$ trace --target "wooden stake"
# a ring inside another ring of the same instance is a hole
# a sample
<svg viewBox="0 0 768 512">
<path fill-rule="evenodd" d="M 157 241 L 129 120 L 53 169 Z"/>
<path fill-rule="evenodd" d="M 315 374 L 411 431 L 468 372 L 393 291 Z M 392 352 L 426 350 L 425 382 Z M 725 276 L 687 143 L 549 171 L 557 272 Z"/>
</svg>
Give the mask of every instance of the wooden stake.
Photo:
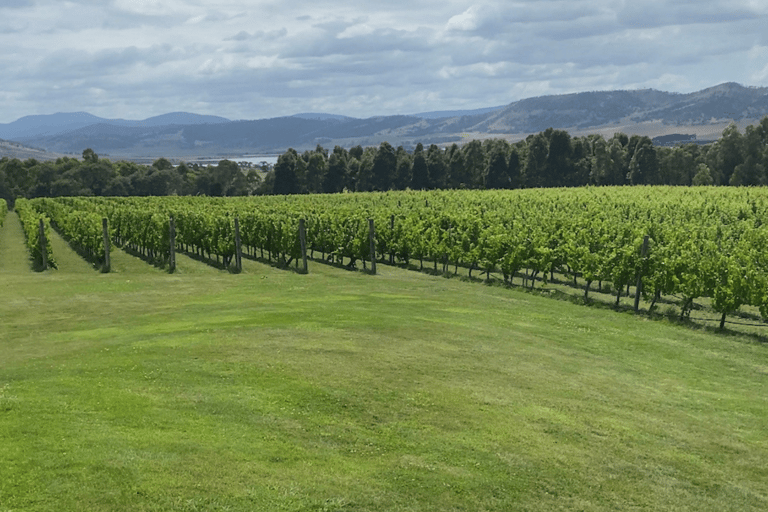
<svg viewBox="0 0 768 512">
<path fill-rule="evenodd" d="M 45 228 L 44 221 L 41 217 L 39 220 L 39 241 L 41 253 L 42 270 L 46 270 L 48 266 L 47 255 L 47 241 L 45 235 Z"/>
<path fill-rule="evenodd" d="M 369 234 L 370 248 L 371 268 L 371 272 L 374 276 L 377 272 L 376 265 L 375 238 L 374 220 L 369 218 Z"/>
<path fill-rule="evenodd" d="M 302 272 L 306 274 L 308 271 L 308 265 L 306 249 L 306 240 L 305 223 L 305 219 L 299 219 L 299 234 L 301 250 L 302 260 Z"/>
<path fill-rule="evenodd" d="M 111 271 L 110 248 L 110 240 L 108 224 L 108 219 L 103 217 L 102 222 L 103 233 L 104 251 L 105 256 L 104 259 L 104 264 L 101 272 L 108 273 Z"/>
<path fill-rule="evenodd" d="M 241 242 L 239 225 L 239 221 L 238 217 L 234 217 L 235 239 L 235 262 L 236 268 L 238 272 L 242 272 L 242 257 Z"/>
<path fill-rule="evenodd" d="M 172 216 L 169 220 L 169 268 L 170 272 L 174 272 L 176 267 L 175 248 L 175 241 L 176 235 L 175 222 Z"/>
<path fill-rule="evenodd" d="M 638 274 L 636 288 L 634 304 L 634 312 L 637 313 L 639 309 L 639 305 L 642 288 L 642 273 Z M 644 238 L 641 251 L 641 260 L 646 258 L 649 240 L 649 236 L 647 234 Z"/>
<path fill-rule="evenodd" d="M 390 219 L 390 254 L 389 256 L 390 264 L 394 264 L 394 254 L 393 250 L 394 244 L 393 245 L 394 238 L 394 234 L 395 216 L 391 214 Z"/>
</svg>

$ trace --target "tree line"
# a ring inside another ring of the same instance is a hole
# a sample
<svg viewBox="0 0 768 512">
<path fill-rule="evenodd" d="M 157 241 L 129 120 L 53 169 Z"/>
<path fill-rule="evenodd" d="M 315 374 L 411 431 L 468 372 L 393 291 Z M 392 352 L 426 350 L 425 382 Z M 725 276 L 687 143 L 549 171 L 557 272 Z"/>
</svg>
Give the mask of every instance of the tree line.
<svg viewBox="0 0 768 512">
<path fill-rule="evenodd" d="M 742 134 L 734 123 L 727 127 L 718 141 L 705 145 L 690 143 L 675 147 L 656 147 L 649 137 L 617 133 L 607 140 L 599 134 L 572 138 L 568 132 L 551 128 L 515 143 L 500 139 L 474 140 L 461 146 L 455 143 L 445 149 L 433 144 L 426 148 L 420 144 L 411 152 L 383 141 L 379 147 L 354 147 L 348 150 L 337 146 L 331 152 L 319 146 L 313 151 L 298 152 L 290 149 L 279 157 L 272 176 L 266 177 L 274 194 L 333 193 L 344 191 L 376 191 L 414 189 L 501 189 L 614 185 L 768 185 L 768 115 L 759 124 L 747 127 Z"/>
<path fill-rule="evenodd" d="M 383 141 L 377 148 L 357 146 L 347 149 L 337 146 L 331 151 L 320 146 L 300 153 L 291 148 L 280 156 L 273 169 L 241 169 L 235 161 L 223 160 L 216 165 L 182 164 L 175 166 L 163 157 L 148 166 L 126 161 L 111 162 L 86 148 L 81 159 L 65 157 L 49 162 L 0 158 L 0 196 L 12 203 L 16 197 L 205 195 L 212 196 L 331 193 L 346 191 L 374 191 L 414 189 L 503 189 L 597 185 L 725 185 L 744 186 L 768 184 L 768 119 L 767 115 L 756 125 L 749 125 L 742 134 L 734 123 L 727 127 L 718 141 L 705 145 L 690 143 L 675 147 L 656 147 L 649 137 L 616 133 L 609 140 L 600 135 L 573 137 L 566 131 L 551 128 L 514 143 L 501 139 L 476 140 L 443 148 L 433 144 L 426 148 L 419 143 L 412 152 Z"/>
<path fill-rule="evenodd" d="M 217 165 L 181 164 L 174 166 L 167 158 L 160 158 L 149 166 L 127 161 L 113 162 L 105 158 L 100 158 L 92 149 L 86 149 L 81 158 L 63 157 L 54 161 L 40 162 L 35 159 L 22 160 L 5 158 L 0 159 L 0 196 L 12 203 L 18 197 L 26 198 L 72 196 L 155 196 L 178 195 L 237 196 L 271 192 L 263 189 L 262 170 L 257 168 L 241 169 L 237 163 L 229 160 L 221 160 Z"/>
</svg>

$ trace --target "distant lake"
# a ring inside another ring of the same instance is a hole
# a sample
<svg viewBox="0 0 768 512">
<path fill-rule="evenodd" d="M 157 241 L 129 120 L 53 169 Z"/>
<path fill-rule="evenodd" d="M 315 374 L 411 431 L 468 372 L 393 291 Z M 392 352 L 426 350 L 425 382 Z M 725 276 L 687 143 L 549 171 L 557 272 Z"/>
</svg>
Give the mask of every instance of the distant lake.
<svg viewBox="0 0 768 512">
<path fill-rule="evenodd" d="M 241 156 L 237 156 L 227 157 L 228 160 L 236 162 L 250 162 L 252 165 L 257 166 L 264 162 L 274 166 L 277 162 L 279 155 L 245 155 Z M 218 158 L 214 159 L 201 159 L 195 160 L 191 163 L 197 163 L 201 165 L 217 165 L 223 158 Z"/>
<path fill-rule="evenodd" d="M 267 162 L 268 164 L 275 165 L 277 162 L 279 155 L 245 155 L 241 157 L 233 158 L 231 160 L 239 162 L 246 161 L 251 163 L 258 166 L 261 162 Z"/>
</svg>

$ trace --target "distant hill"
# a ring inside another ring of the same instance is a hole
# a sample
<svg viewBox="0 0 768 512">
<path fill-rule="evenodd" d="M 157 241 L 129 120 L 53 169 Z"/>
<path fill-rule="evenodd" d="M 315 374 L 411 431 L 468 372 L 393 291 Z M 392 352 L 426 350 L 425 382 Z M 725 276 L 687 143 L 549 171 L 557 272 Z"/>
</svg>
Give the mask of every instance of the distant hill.
<svg viewBox="0 0 768 512">
<path fill-rule="evenodd" d="M 490 107 L 471 110 L 456 110 L 436 111 L 411 114 L 416 117 L 427 119 L 434 119 L 449 118 L 467 116 L 471 116 L 490 113 L 504 108 L 506 106 L 499 106 L 495 107 Z"/>
<path fill-rule="evenodd" d="M 0 138 L 12 140 L 39 138 L 46 136 L 51 136 L 85 127 L 102 124 L 107 125 L 129 127 L 152 127 L 174 125 L 212 124 L 229 122 L 230 120 L 223 117 L 193 114 L 182 112 L 169 113 L 146 119 L 136 121 L 120 119 L 104 119 L 85 112 L 77 112 L 73 113 L 59 113 L 48 115 L 36 115 L 26 116 L 7 124 L 0 124 Z"/>
<path fill-rule="evenodd" d="M 386 140 L 394 145 L 441 144 L 493 137 L 517 140 L 550 127 L 567 130 L 574 135 L 597 133 L 609 136 L 618 131 L 655 137 L 679 133 L 695 135 L 699 142 L 716 139 L 728 123 L 735 121 L 740 127 L 757 122 L 768 113 L 768 87 L 746 87 L 733 83 L 724 84 L 688 94 L 671 93 L 649 89 L 629 91 L 599 91 L 528 98 L 504 106 L 473 110 L 439 111 L 410 115 L 383 116 L 361 119 L 333 114 L 305 113 L 271 119 L 230 121 L 225 118 L 184 113 L 171 113 L 142 121 L 106 120 L 84 113 L 29 116 L 0 127 L 0 137 L 56 152 L 80 154 L 87 147 L 114 157 L 138 157 L 159 156 L 180 157 L 196 155 L 218 156 L 275 152 L 281 152 L 290 147 L 300 150 L 313 148 L 318 144 L 331 148 L 335 146 L 376 145 Z"/>
<path fill-rule="evenodd" d="M 9 141 L 0 139 L 0 158 L 8 157 L 12 159 L 17 158 L 21 160 L 26 160 L 31 158 L 40 161 L 46 161 L 55 160 L 60 157 L 65 156 L 74 156 L 72 155 L 65 155 L 48 152 L 42 149 L 29 147 L 13 141 Z"/>
<path fill-rule="evenodd" d="M 321 113 L 301 113 L 291 116 L 294 117 L 312 120 L 330 120 L 343 121 L 353 119 L 349 117 L 340 115 Z"/>
</svg>

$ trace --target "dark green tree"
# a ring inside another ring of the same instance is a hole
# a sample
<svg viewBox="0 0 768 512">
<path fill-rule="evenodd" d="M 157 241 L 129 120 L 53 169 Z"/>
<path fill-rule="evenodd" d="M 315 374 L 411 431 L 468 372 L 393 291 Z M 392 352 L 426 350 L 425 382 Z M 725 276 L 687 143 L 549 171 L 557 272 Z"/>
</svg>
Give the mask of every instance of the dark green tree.
<svg viewBox="0 0 768 512">
<path fill-rule="evenodd" d="M 427 158 L 426 156 L 431 188 L 439 189 L 443 189 L 447 187 L 448 175 L 448 168 L 447 163 L 445 160 L 443 151 L 435 144 L 431 144 L 427 151 Z"/>
<path fill-rule="evenodd" d="M 658 161 L 655 149 L 649 137 L 641 137 L 633 146 L 632 141 L 634 135 L 630 141 L 630 147 L 634 147 L 634 154 L 630 162 L 629 168 L 629 172 L 627 177 L 631 184 L 635 185 L 648 184 L 656 184 L 658 173 Z"/>
<path fill-rule="evenodd" d="M 467 188 L 480 188 L 483 184 L 483 175 L 485 168 L 485 154 L 481 142 L 477 140 L 472 140 L 462 148 L 463 157 L 465 165 L 465 172 Z"/>
<path fill-rule="evenodd" d="M 602 136 L 599 136 L 592 141 L 591 169 L 589 179 L 589 184 L 597 185 L 610 184 L 610 176 L 612 172 L 613 164 L 609 150 L 608 144 Z"/>
<path fill-rule="evenodd" d="M 744 163 L 744 140 L 737 127 L 733 122 L 729 126 L 724 129 L 721 139 L 717 143 L 718 150 L 717 165 L 717 173 L 720 180 L 720 184 L 729 184 L 733 173 L 738 165 Z"/>
<path fill-rule="evenodd" d="M 323 190 L 323 182 L 327 171 L 326 152 L 320 151 L 311 152 L 307 165 L 306 176 L 306 187 L 308 193 L 321 193 Z"/>
<path fill-rule="evenodd" d="M 371 183 L 373 190 L 384 191 L 389 190 L 392 186 L 394 176 L 397 164 L 397 158 L 395 150 L 388 142 L 382 142 L 377 150 L 373 160 Z"/>
<path fill-rule="evenodd" d="M 465 163 L 464 154 L 457 144 L 454 143 L 448 150 L 448 176 L 449 186 L 454 189 L 468 188 L 471 180 Z"/>
<path fill-rule="evenodd" d="M 91 191 L 91 194 L 99 196 L 103 195 L 108 183 L 116 176 L 116 172 L 112 164 L 109 160 L 102 159 L 95 162 L 90 160 L 85 162 L 77 168 L 77 173 L 74 178 L 80 182 L 83 188 Z"/>
<path fill-rule="evenodd" d="M 549 128 L 544 133 L 544 138 L 547 139 L 547 154 L 543 174 L 543 180 L 542 185 L 547 187 L 560 186 L 565 186 L 572 184 L 571 175 L 573 171 L 570 160 L 572 151 L 570 135 L 566 131 Z"/>
<path fill-rule="evenodd" d="M 296 163 L 298 156 L 295 150 L 291 149 L 280 156 L 274 167 L 274 184 L 273 193 L 279 195 L 294 194 L 299 193 L 299 185 L 296 173 Z"/>
<path fill-rule="evenodd" d="M 413 155 L 413 162 L 411 172 L 412 179 L 411 184 L 411 188 L 415 190 L 425 190 L 430 188 L 430 177 L 426 157 L 423 150 L 423 146 L 420 142 L 416 148 Z"/>
<path fill-rule="evenodd" d="M 547 175 L 547 168 L 546 164 L 548 152 L 548 144 L 544 133 L 540 133 L 535 135 L 530 136 L 526 139 L 528 152 L 524 168 L 526 186 L 536 188 L 550 186 L 550 182 Z"/>
<path fill-rule="evenodd" d="M 407 188 L 411 185 L 412 178 L 411 173 L 412 162 L 413 160 L 411 155 L 401 146 L 399 146 L 396 151 L 396 156 L 397 160 L 394 181 L 394 188 L 397 190 L 403 190 Z"/>
<path fill-rule="evenodd" d="M 356 191 L 363 192 L 368 192 L 373 190 L 373 172 L 374 160 L 377 153 L 377 149 L 370 147 L 366 147 L 362 155 L 357 172 Z"/>
<path fill-rule="evenodd" d="M 334 150 L 328 160 L 328 167 L 323 180 L 323 192 L 328 193 L 335 193 L 340 192 L 344 189 L 347 178 L 347 167 L 346 162 L 342 156 Z"/>
<path fill-rule="evenodd" d="M 605 176 L 605 185 L 623 185 L 627 183 L 628 165 L 626 144 L 622 144 L 622 139 L 626 139 L 626 135 L 622 134 L 617 134 L 608 142 L 608 149 L 612 165 L 609 169 L 610 172 Z"/>
<path fill-rule="evenodd" d="M 697 167 L 697 172 L 694 176 L 691 184 L 695 186 L 709 186 L 715 184 L 711 174 L 710 170 L 706 164 L 700 163 Z"/>
<path fill-rule="evenodd" d="M 503 189 L 511 187 L 511 182 L 509 174 L 509 166 L 504 146 L 499 143 L 490 148 L 490 155 L 485 174 L 485 189 Z"/>
<path fill-rule="evenodd" d="M 508 158 L 508 165 L 509 187 L 517 189 L 523 187 L 522 162 L 518 151 L 516 147 L 511 147 Z"/>
<path fill-rule="evenodd" d="M 82 160 L 87 163 L 94 163 L 98 162 L 98 155 L 90 148 L 88 148 L 83 151 L 82 156 Z"/>
</svg>

